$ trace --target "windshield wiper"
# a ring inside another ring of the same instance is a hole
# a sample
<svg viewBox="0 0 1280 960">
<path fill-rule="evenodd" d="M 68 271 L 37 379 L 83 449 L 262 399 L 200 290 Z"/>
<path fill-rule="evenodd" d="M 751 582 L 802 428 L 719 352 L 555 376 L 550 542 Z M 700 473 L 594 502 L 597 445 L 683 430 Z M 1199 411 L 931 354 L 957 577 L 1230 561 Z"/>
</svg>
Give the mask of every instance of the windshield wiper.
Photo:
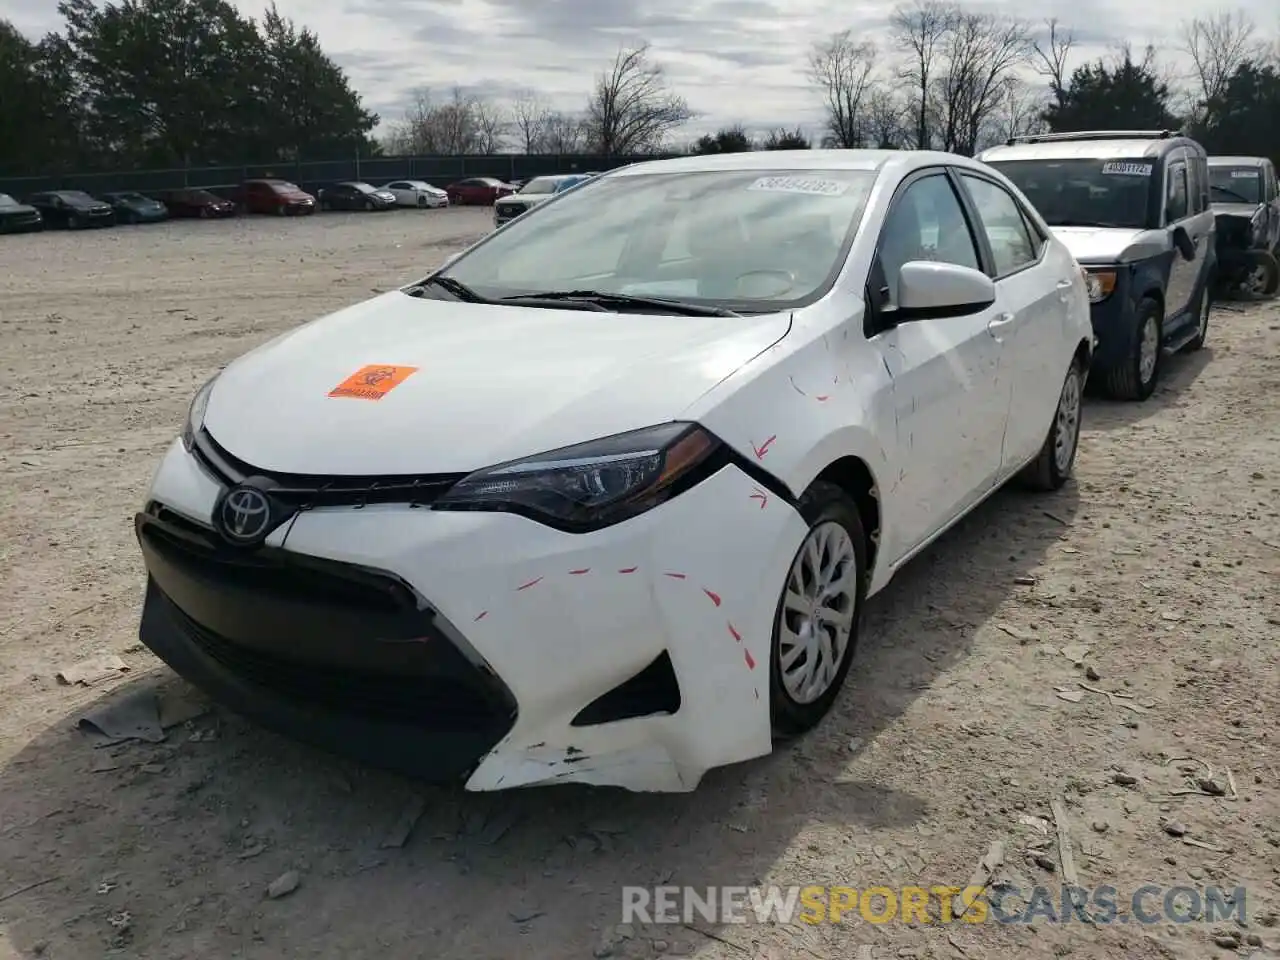
<svg viewBox="0 0 1280 960">
<path fill-rule="evenodd" d="M 1102 221 L 1067 219 L 1061 219 L 1049 225 L 1054 226 L 1081 227 L 1114 228 L 1120 227 L 1120 224 L 1112 222 Z"/>
<path fill-rule="evenodd" d="M 477 303 L 491 303 L 495 302 L 482 296 L 460 281 L 447 276 L 433 275 L 418 285 L 418 289 L 423 289 L 431 285 L 439 286 L 458 299 L 466 302 Z"/>
<path fill-rule="evenodd" d="M 1231 196 L 1237 198 L 1240 202 L 1247 203 L 1254 203 L 1249 198 L 1229 188 L 1216 185 L 1211 185 L 1211 189 Z"/>
<path fill-rule="evenodd" d="M 542 292 L 501 298 L 503 302 L 533 305 L 540 301 L 553 303 L 559 301 L 578 302 L 617 306 L 639 306 L 672 311 L 679 314 L 695 316 L 739 317 L 742 315 L 728 309 L 690 303 L 685 301 L 663 298 L 638 296 L 589 290 L 570 290 Z"/>
</svg>

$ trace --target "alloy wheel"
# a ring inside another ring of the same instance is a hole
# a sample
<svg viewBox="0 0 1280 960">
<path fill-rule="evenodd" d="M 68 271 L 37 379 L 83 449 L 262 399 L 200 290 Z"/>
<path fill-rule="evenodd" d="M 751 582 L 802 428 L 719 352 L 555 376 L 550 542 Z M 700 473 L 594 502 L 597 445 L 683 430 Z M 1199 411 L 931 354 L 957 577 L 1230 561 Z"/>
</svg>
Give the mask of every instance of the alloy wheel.
<svg viewBox="0 0 1280 960">
<path fill-rule="evenodd" d="M 850 642 L 856 611 L 859 572 L 856 549 L 848 532 L 839 522 L 825 521 L 811 529 L 795 558 L 787 578 L 779 626 L 779 662 L 781 683 L 788 696 L 799 705 L 813 703 L 826 694 L 836 679 Z"/>
<path fill-rule="evenodd" d="M 1156 316 L 1151 313 L 1144 321 L 1141 333 L 1139 361 L 1139 373 L 1140 379 L 1143 384 L 1149 383 L 1154 374 L 1157 362 L 1159 347 L 1159 328 Z"/>
<path fill-rule="evenodd" d="M 1069 471 L 1077 444 L 1080 422 L 1081 394 L 1081 379 L 1078 371 L 1074 366 L 1068 374 L 1062 390 L 1056 416 L 1055 444 L 1054 457 L 1056 466 L 1060 474 L 1064 475 Z"/>
</svg>

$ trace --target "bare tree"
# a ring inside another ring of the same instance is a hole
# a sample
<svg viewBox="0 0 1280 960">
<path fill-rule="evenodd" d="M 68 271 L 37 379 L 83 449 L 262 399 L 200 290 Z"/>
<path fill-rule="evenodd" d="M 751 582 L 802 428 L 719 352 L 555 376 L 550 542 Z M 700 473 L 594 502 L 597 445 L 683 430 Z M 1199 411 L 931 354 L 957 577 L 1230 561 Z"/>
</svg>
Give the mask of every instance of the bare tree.
<svg viewBox="0 0 1280 960">
<path fill-rule="evenodd" d="M 869 140 L 872 145 L 881 149 L 901 149 L 907 138 L 906 127 L 909 121 L 909 111 L 905 98 L 888 85 L 880 84 L 872 88 L 867 98 L 866 110 Z"/>
<path fill-rule="evenodd" d="M 809 56 L 809 79 L 819 90 L 823 99 L 826 116 L 827 137 L 823 139 L 838 148 L 855 148 L 864 146 L 867 139 L 868 125 L 864 110 L 864 99 L 870 90 L 877 52 L 873 43 L 854 41 L 851 30 L 844 30 L 814 44 Z"/>
<path fill-rule="evenodd" d="M 1075 36 L 1070 30 L 1062 28 L 1055 17 L 1047 21 L 1048 34 L 1044 43 L 1033 40 L 1031 49 L 1037 72 L 1047 79 L 1054 102 L 1061 106 L 1066 102 L 1065 98 L 1070 81 L 1069 58 L 1075 43 Z"/>
<path fill-rule="evenodd" d="M 511 130 L 511 123 L 503 106 L 479 99 L 473 99 L 471 105 L 475 136 L 474 152 L 489 155 L 500 153 L 504 149 Z"/>
<path fill-rule="evenodd" d="M 971 155 L 975 152 L 985 124 L 997 108 L 1009 82 L 1018 68 L 1026 63 L 1031 49 L 1030 39 L 1024 24 L 1020 21 L 989 13 L 964 11 L 955 15 L 942 43 L 943 64 L 936 81 L 940 122 L 941 148 L 947 151 Z"/>
<path fill-rule="evenodd" d="M 1003 142 L 1016 137 L 1044 132 L 1047 127 L 1042 116 L 1047 105 L 1041 91 L 1017 77 L 1010 77 L 1006 81 L 988 122 L 984 137 L 987 142 Z"/>
<path fill-rule="evenodd" d="M 548 123 L 552 115 L 550 107 L 542 97 L 532 90 L 526 90 L 513 101 L 512 112 L 514 134 L 518 139 L 525 155 L 539 152 L 540 145 L 546 134 Z"/>
<path fill-rule="evenodd" d="M 649 44 L 619 51 L 610 69 L 599 75 L 587 107 L 587 122 L 592 149 L 604 156 L 635 154 L 653 151 L 661 147 L 668 136 L 690 119 L 693 114 L 684 98 L 668 89 L 662 69 L 651 62 Z"/>
<path fill-rule="evenodd" d="M 1225 12 L 1204 19 L 1196 18 L 1183 23 L 1180 28 L 1181 48 L 1192 60 L 1194 91 L 1198 109 L 1206 102 L 1221 95 L 1234 72 L 1247 61 L 1266 58 L 1267 45 L 1256 37 L 1256 25 L 1242 10 L 1235 13 Z"/>
<path fill-rule="evenodd" d="M 547 115 L 541 139 L 535 144 L 535 151 L 540 153 L 565 155 L 583 153 L 586 148 L 586 127 L 583 119 L 560 112 L 552 112 Z"/>
<path fill-rule="evenodd" d="M 429 127 L 432 108 L 429 91 L 423 87 L 412 91 L 412 100 L 402 119 L 389 124 L 389 129 L 384 139 L 384 147 L 389 154 L 405 156 L 412 155 L 423 155 L 430 152 L 424 140 L 424 131 Z"/>
<path fill-rule="evenodd" d="M 940 0 L 914 0 L 910 5 L 896 8 L 889 18 L 894 44 L 906 54 L 906 62 L 900 76 L 912 85 L 914 93 L 911 109 L 915 128 L 915 146 L 920 149 L 926 149 L 932 144 L 931 115 L 931 96 L 934 87 L 935 67 L 940 50 L 960 11 L 954 4 Z"/>
</svg>

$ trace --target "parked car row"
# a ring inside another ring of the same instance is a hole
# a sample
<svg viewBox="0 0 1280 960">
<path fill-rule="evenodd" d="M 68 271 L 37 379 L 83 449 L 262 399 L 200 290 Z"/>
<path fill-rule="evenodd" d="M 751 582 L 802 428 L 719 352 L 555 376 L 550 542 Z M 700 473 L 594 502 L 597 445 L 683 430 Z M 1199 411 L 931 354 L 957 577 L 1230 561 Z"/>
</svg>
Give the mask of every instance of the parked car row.
<svg viewBox="0 0 1280 960">
<path fill-rule="evenodd" d="M 104 226 L 161 222 L 169 218 L 186 217 L 208 219 L 230 217 L 242 213 L 288 216 L 309 215 L 318 209 L 372 211 L 400 208 L 436 209 L 453 205 L 493 205 L 498 199 L 517 193 L 518 187 L 500 180 L 480 177 L 461 180 L 442 188 L 421 180 L 395 180 L 378 187 L 362 181 L 339 181 L 320 189 L 313 195 L 288 180 L 273 178 L 249 179 L 223 195 L 201 188 L 183 188 L 150 192 L 124 191 L 105 193 L 98 198 L 78 189 L 37 192 L 21 201 L 0 193 L 0 232 L 40 231 L 47 226 L 74 229 Z M 590 175 L 575 175 L 553 179 L 581 180 Z M 534 184 L 549 178 L 536 178 Z"/>
</svg>

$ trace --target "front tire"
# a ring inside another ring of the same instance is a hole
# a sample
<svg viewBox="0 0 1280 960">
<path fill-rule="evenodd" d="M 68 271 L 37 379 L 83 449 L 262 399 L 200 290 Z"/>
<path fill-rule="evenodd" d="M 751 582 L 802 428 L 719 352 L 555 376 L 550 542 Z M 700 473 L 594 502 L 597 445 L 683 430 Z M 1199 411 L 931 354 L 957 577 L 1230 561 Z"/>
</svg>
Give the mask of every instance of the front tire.
<svg viewBox="0 0 1280 960">
<path fill-rule="evenodd" d="M 1159 378 L 1162 356 L 1163 328 L 1163 312 L 1159 303 L 1151 297 L 1143 297 L 1138 306 L 1136 330 L 1130 355 L 1122 364 L 1108 371 L 1105 380 L 1106 391 L 1112 399 L 1123 401 L 1145 401 L 1153 394 Z"/>
<path fill-rule="evenodd" d="M 1275 257 L 1264 251 L 1253 251 L 1250 255 L 1250 261 L 1244 285 L 1246 293 L 1258 297 L 1273 297 L 1280 288 L 1280 265 Z"/>
<path fill-rule="evenodd" d="M 1024 486 L 1037 491 L 1050 492 L 1060 489 L 1071 476 L 1078 448 L 1085 372 L 1079 357 L 1073 359 L 1065 378 L 1052 424 L 1037 458 L 1025 467 L 1018 478 Z"/>
<path fill-rule="evenodd" d="M 821 481 L 814 483 L 799 501 L 798 509 L 810 527 L 791 564 L 778 603 L 772 634 L 769 671 L 771 723 L 776 738 L 794 737 L 814 728 L 830 710 L 844 683 L 856 648 L 867 581 L 866 570 L 867 540 L 856 504 L 837 486 Z"/>
</svg>

